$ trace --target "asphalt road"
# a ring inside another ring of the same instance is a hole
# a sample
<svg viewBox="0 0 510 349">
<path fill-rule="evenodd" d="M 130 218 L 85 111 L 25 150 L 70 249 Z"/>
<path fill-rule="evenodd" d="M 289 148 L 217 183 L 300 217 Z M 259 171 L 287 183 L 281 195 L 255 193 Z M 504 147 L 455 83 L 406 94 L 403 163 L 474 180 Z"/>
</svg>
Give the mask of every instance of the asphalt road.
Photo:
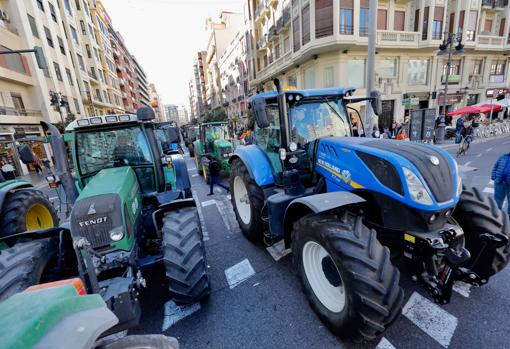
<svg viewBox="0 0 510 349">
<path fill-rule="evenodd" d="M 207 197 L 208 187 L 198 174 L 193 159 L 186 158 L 193 191 L 199 202 L 205 233 L 207 254 L 212 282 L 212 293 L 207 303 L 181 308 L 177 307 L 167 297 L 161 270 L 156 270 L 150 275 L 146 275 L 149 285 L 142 296 L 143 315 L 140 325 L 129 333 L 161 333 L 178 338 L 182 348 L 356 348 L 360 347 L 369 348 L 510 348 L 510 318 L 510 267 L 493 277 L 488 284 L 480 288 L 458 285 L 450 304 L 439 307 L 430 300 L 420 286 L 411 281 L 408 273 L 402 268 L 401 284 L 406 294 L 406 303 L 403 313 L 381 338 L 364 346 L 337 338 L 326 329 L 309 306 L 294 271 L 291 253 L 276 261 L 263 245 L 254 245 L 243 237 L 235 220 L 229 197 L 221 191 Z M 510 136 L 472 145 L 467 154 L 458 159 L 464 183 L 491 192 L 490 171 L 498 156 L 510 150 Z M 226 274 L 230 277 L 246 278 L 231 289 Z M 447 151 L 455 155 L 456 147 L 451 145 Z"/>
</svg>

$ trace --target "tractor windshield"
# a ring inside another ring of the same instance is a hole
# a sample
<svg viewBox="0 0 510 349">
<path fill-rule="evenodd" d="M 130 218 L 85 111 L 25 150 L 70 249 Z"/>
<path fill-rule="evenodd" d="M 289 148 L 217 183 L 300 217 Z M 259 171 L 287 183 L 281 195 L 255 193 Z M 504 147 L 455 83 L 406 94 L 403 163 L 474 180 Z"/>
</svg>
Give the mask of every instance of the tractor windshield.
<svg viewBox="0 0 510 349">
<path fill-rule="evenodd" d="M 329 100 L 325 99 L 320 101 L 316 100 L 308 101 L 304 100 L 293 105 L 289 110 L 291 131 L 291 141 L 297 143 L 300 148 L 310 142 L 322 137 L 335 136 L 349 136 L 351 132 L 350 125 L 346 112 L 341 100 Z"/>
<path fill-rule="evenodd" d="M 80 172 L 82 176 L 94 173 L 102 169 L 119 166 L 133 166 L 148 165 L 152 164 L 152 158 L 146 137 L 141 128 L 136 126 L 127 128 L 96 131 L 80 132 L 76 134 L 76 153 Z"/>
<path fill-rule="evenodd" d="M 208 125 L 205 130 L 205 135 L 206 141 L 211 142 L 222 139 L 222 140 L 226 140 L 230 139 L 228 125 L 226 124 L 220 124 L 216 125 Z"/>
</svg>

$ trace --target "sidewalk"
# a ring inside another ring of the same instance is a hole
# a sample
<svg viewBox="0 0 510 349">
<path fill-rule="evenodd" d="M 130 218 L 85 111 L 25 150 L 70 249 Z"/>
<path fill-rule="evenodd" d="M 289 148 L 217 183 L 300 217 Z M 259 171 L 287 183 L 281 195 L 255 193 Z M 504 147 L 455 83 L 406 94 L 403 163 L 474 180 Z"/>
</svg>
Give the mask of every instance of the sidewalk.
<svg viewBox="0 0 510 349">
<path fill-rule="evenodd" d="M 475 144 L 489 142 L 487 141 L 495 140 L 507 137 L 510 137 L 510 134 L 501 134 L 503 135 L 494 136 L 486 138 L 477 137 L 473 140 L 471 144 Z M 454 143 L 454 139 L 451 139 L 446 141 L 442 144 L 435 144 L 435 145 L 444 149 L 448 149 L 458 147 L 458 144 Z"/>
</svg>

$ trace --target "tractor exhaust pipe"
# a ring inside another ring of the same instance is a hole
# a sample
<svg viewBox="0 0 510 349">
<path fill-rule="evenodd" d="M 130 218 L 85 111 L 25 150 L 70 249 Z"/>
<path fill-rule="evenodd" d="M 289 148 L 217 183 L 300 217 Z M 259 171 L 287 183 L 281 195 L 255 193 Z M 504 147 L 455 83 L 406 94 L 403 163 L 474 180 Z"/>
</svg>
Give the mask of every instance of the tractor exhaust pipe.
<svg viewBox="0 0 510 349">
<path fill-rule="evenodd" d="M 276 88 L 278 95 L 277 99 L 280 117 L 280 130 L 282 130 L 281 139 L 281 147 L 287 149 L 289 140 L 290 139 L 289 130 L 290 129 L 289 124 L 287 110 L 287 105 L 285 95 L 285 93 L 281 87 L 279 79 L 274 79 L 273 82 Z"/>
<path fill-rule="evenodd" d="M 79 195 L 73 179 L 70 173 L 70 170 L 67 159 L 67 153 L 64 141 L 62 135 L 56 127 L 50 123 L 42 121 L 40 123 L 44 131 L 51 133 L 51 146 L 54 156 L 56 174 L 60 180 L 63 186 L 66 197 L 66 203 L 72 205 L 73 205 Z"/>
</svg>

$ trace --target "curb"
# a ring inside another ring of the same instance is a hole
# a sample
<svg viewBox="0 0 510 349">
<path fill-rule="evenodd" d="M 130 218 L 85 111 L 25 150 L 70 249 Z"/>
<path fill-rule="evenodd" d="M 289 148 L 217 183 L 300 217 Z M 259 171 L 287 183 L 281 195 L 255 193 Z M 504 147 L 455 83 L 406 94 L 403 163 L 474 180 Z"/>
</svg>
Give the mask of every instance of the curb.
<svg viewBox="0 0 510 349">
<path fill-rule="evenodd" d="M 472 143 L 472 144 L 476 144 L 488 142 L 488 141 L 501 139 L 506 137 L 510 137 L 510 134 L 502 134 L 504 135 L 499 135 L 494 137 L 486 138 L 481 138 L 475 139 Z M 447 144 L 435 145 L 443 149 L 448 149 L 458 147 L 458 144 L 453 143 L 451 144 Z"/>
</svg>

